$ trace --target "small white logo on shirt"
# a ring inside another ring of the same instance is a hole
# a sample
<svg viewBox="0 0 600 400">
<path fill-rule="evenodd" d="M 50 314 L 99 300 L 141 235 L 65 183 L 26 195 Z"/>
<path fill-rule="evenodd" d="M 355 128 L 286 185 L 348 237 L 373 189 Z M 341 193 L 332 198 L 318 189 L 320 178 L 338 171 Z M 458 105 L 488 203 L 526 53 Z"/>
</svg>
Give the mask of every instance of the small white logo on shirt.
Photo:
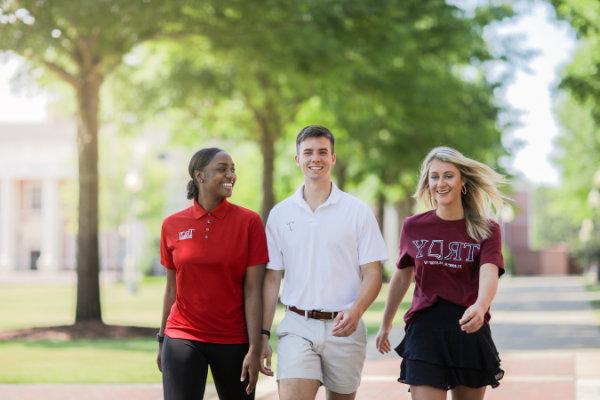
<svg viewBox="0 0 600 400">
<path fill-rule="evenodd" d="M 178 233 L 179 237 L 179 240 L 183 240 L 192 239 L 192 237 L 193 231 L 196 229 L 189 229 L 185 231 L 183 231 Z"/>
<path fill-rule="evenodd" d="M 293 232 L 293 225 L 295 222 L 296 221 L 292 220 L 286 223 L 286 224 L 288 227 L 291 233 L 292 230 Z"/>
</svg>

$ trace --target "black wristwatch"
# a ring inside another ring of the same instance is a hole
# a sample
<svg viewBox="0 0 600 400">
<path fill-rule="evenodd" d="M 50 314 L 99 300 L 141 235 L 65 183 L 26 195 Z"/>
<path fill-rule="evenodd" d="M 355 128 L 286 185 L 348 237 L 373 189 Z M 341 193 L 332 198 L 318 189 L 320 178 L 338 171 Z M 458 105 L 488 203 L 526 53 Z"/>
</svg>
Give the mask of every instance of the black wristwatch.
<svg viewBox="0 0 600 400">
<path fill-rule="evenodd" d="M 269 339 L 270 337 L 270 331 L 265 329 L 261 329 L 261 335 L 266 335 Z"/>
<path fill-rule="evenodd" d="M 160 335 L 160 333 L 157 333 L 156 336 L 156 338 L 159 343 L 163 343 L 164 339 L 164 335 Z"/>
</svg>

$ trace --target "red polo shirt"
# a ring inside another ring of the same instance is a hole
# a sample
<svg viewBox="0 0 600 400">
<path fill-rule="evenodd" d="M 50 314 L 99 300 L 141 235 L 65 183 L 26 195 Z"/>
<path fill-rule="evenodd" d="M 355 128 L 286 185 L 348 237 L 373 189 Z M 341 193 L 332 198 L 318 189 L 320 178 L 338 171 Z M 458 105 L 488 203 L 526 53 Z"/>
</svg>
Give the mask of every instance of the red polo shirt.
<svg viewBox="0 0 600 400">
<path fill-rule="evenodd" d="M 167 320 L 165 334 L 172 338 L 178 338 L 213 343 L 232 344 L 247 343 L 248 339 L 245 318 L 243 289 L 246 267 L 268 263 L 268 257 L 265 234 L 260 217 L 254 212 L 224 200 L 219 206 L 210 212 L 205 211 L 195 200 L 193 206 L 167 217 L 163 223 L 161 235 L 161 262 L 164 267 L 176 270 L 176 298 Z"/>
</svg>

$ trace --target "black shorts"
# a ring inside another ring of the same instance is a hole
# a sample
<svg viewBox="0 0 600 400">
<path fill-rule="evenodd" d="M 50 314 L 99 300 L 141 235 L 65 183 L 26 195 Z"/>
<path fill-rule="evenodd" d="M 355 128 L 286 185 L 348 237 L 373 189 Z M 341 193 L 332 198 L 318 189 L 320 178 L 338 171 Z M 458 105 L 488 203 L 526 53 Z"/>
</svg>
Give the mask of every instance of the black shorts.
<svg viewBox="0 0 600 400">
<path fill-rule="evenodd" d="M 404 339 L 395 350 L 402 358 L 399 381 L 411 385 L 427 385 L 446 390 L 459 386 L 477 388 L 489 385 L 497 387 L 505 372 L 500 368 L 500 359 L 491 335 L 490 327 L 486 322 L 476 333 L 466 333 L 461 330 L 458 322 L 467 308 L 445 301 L 441 300 L 432 306 L 420 312 L 406 330 Z"/>
</svg>

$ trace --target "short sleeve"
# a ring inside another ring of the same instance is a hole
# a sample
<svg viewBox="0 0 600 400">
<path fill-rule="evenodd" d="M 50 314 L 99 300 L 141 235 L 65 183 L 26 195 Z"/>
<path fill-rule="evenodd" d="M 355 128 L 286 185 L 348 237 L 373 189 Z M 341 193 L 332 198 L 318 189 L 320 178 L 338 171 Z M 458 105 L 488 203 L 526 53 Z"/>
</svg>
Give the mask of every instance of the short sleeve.
<svg viewBox="0 0 600 400">
<path fill-rule="evenodd" d="M 409 225 L 408 219 L 406 219 L 402 227 L 399 249 L 399 257 L 396 265 L 398 269 L 406 268 L 415 266 L 415 262 L 414 258 L 410 254 L 410 241 L 408 237 Z"/>
<path fill-rule="evenodd" d="M 284 268 L 283 257 L 280 240 L 276 227 L 275 218 L 272 211 L 267 219 L 266 230 L 266 235 L 268 251 L 269 262 L 267 266 L 268 269 L 277 270 L 283 270 Z"/>
<path fill-rule="evenodd" d="M 172 253 L 169 247 L 168 243 L 168 239 L 166 229 L 166 221 L 164 221 L 161 229 L 160 250 L 160 255 L 161 263 L 165 268 L 170 269 L 175 269 L 175 265 L 173 261 Z"/>
<path fill-rule="evenodd" d="M 487 239 L 483 241 L 481 245 L 479 266 L 489 263 L 496 265 L 499 269 L 499 276 L 505 272 L 504 267 L 504 262 L 502 254 L 502 244 L 500 227 L 497 223 L 492 221 L 491 224 L 491 236 Z"/>
<path fill-rule="evenodd" d="M 378 224 L 373 213 L 369 207 L 365 205 L 361 208 L 360 225 L 358 226 L 359 230 L 357 233 L 358 239 L 358 260 L 360 266 L 376 261 L 385 262 L 388 258 L 388 252 Z"/>
<path fill-rule="evenodd" d="M 260 217 L 256 214 L 254 214 L 250 222 L 249 230 L 247 266 L 252 266 L 266 264 L 269 260 L 267 251 L 266 236 Z"/>
</svg>

